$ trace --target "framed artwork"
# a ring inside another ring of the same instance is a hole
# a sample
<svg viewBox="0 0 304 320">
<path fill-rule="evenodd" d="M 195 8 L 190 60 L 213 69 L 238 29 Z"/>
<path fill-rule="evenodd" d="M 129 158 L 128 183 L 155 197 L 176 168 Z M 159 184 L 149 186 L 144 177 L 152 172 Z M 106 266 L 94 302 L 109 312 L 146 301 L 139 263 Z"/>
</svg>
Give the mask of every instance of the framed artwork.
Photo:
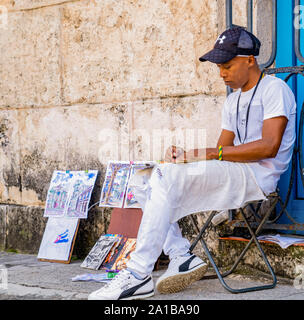
<svg viewBox="0 0 304 320">
<path fill-rule="evenodd" d="M 70 261 L 79 225 L 79 219 L 74 219 L 62 217 L 50 217 L 47 222 L 43 237 L 40 246 L 37 258 L 42 261 L 46 261 L 66 263 L 70 263 Z"/>
</svg>

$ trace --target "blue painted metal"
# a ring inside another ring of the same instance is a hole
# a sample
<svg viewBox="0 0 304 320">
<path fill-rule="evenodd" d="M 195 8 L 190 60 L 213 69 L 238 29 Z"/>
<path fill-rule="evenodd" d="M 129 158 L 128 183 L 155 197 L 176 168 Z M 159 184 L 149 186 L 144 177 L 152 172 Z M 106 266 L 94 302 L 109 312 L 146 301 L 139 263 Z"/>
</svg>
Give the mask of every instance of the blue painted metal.
<svg viewBox="0 0 304 320">
<path fill-rule="evenodd" d="M 295 45 L 294 13 L 295 1 L 293 0 L 277 0 L 277 48 L 276 67 L 281 67 L 301 65 L 304 64 L 296 58 Z M 300 223 L 304 223 L 304 190 L 300 175 L 299 164 L 297 160 L 297 167 L 296 174 L 289 203 L 288 204 L 287 209 L 291 216 Z M 304 98 L 304 77 L 300 75 L 291 78 L 288 82 L 296 97 L 297 101 L 297 133 L 299 132 L 299 126 L 300 114 Z M 291 169 L 290 167 L 289 169 L 281 178 L 278 186 L 280 190 L 280 194 L 283 199 L 285 199 L 288 188 Z M 285 215 L 277 222 L 282 223 L 290 223 Z M 288 75 L 286 74 L 279 74 L 277 76 L 283 79 Z M 301 42 L 300 51 L 303 52 L 304 41 Z M 304 234 L 304 231 L 294 231 L 291 233 Z M 303 30 L 300 34 L 300 38 L 303 39 Z M 299 136 L 297 135 L 297 144 Z"/>
<path fill-rule="evenodd" d="M 303 57 L 304 47 L 304 40 L 303 42 L 304 34 L 304 30 L 302 29 L 298 29 L 298 28 L 294 30 L 296 36 L 294 40 L 295 42 L 295 55 L 296 65 L 303 65 L 304 61 Z M 298 107 L 298 114 L 297 123 L 299 129 L 300 112 L 300 109 L 302 106 L 304 99 L 304 77 L 300 75 L 297 79 L 297 86 L 296 95 Z M 298 163 L 297 170 L 297 199 L 303 199 L 304 201 L 304 187 L 300 176 L 301 172 L 300 171 L 299 165 Z M 301 1 L 297 0 L 293 5 L 297 6 L 302 4 L 304 10 L 304 1 Z M 303 22 L 298 26 L 303 26 L 304 29 L 304 21 L 300 21 Z M 304 211 L 304 210 L 304 206 L 303 205 L 303 210 Z"/>
<path fill-rule="evenodd" d="M 292 73 L 297 66 L 303 65 L 304 60 L 304 0 L 272 0 L 272 15 L 274 18 L 272 30 L 272 51 L 271 56 L 267 62 L 260 65 L 261 69 L 269 67 L 275 59 L 276 76 L 284 80 L 290 73 L 279 73 L 278 68 L 285 68 L 283 71 L 291 69 L 285 67 L 294 67 Z M 282 175 L 278 185 L 280 197 L 285 203 L 285 199 L 289 199 L 285 214 L 277 216 L 277 224 L 273 224 L 272 228 L 280 230 L 284 232 L 288 232 L 290 226 L 293 233 L 304 235 L 304 190 L 299 163 L 299 155 L 297 154 L 293 172 L 295 178 L 291 180 L 292 165 L 292 161 L 287 172 Z M 299 146 L 299 129 L 300 115 L 304 99 L 304 76 L 301 75 L 291 76 L 287 83 L 294 93 L 297 101 L 297 135 L 296 146 Z M 226 21 L 227 27 L 234 26 L 232 14 L 232 0 L 226 0 Z M 247 29 L 252 30 L 252 0 L 247 0 Z M 300 14 L 303 18 L 297 20 L 302 30 L 295 28 L 295 18 Z M 277 214 L 281 212 L 281 207 L 277 204 Z M 300 6 L 300 10 L 295 10 L 295 6 Z M 286 196 L 291 189 L 290 197 Z M 302 141 L 301 150 L 304 145 L 304 141 Z M 289 188 L 292 182 L 292 189 Z"/>
<path fill-rule="evenodd" d="M 262 69 L 267 68 L 271 66 L 275 60 L 277 53 L 277 0 L 272 0 L 272 15 L 273 19 L 272 24 L 272 36 L 271 43 L 272 47 L 271 50 L 271 54 L 267 61 L 260 64 L 260 68 Z M 248 4 L 248 11 L 254 9 Z M 248 19 L 248 26 L 250 22 L 251 24 L 249 17 L 249 12 L 247 13 Z"/>
</svg>

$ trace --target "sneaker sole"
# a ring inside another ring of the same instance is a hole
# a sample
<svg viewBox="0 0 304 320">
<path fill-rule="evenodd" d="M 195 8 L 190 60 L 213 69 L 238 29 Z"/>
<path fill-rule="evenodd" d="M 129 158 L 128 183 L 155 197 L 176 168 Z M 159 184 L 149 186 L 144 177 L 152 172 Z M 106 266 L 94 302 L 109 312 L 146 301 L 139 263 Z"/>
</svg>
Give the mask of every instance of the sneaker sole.
<svg viewBox="0 0 304 320">
<path fill-rule="evenodd" d="M 199 280 L 203 277 L 207 270 L 208 266 L 206 263 L 202 265 L 199 265 L 196 269 L 189 271 L 186 273 L 180 273 L 172 276 L 166 277 L 168 278 L 164 279 L 157 284 L 157 289 L 160 293 L 164 294 L 169 293 L 174 293 L 179 292 L 183 290 L 187 287 L 194 282 Z"/>
<path fill-rule="evenodd" d="M 119 300 L 139 300 L 147 298 L 152 296 L 156 293 L 154 291 L 146 294 L 132 296 L 122 299 Z M 105 300 L 97 296 L 92 296 L 92 295 L 88 297 L 88 300 Z"/>
<path fill-rule="evenodd" d="M 154 291 L 146 294 L 145 294 L 133 296 L 127 298 L 121 299 L 119 300 L 139 300 L 144 299 L 150 297 L 151 297 L 155 294 Z"/>
</svg>

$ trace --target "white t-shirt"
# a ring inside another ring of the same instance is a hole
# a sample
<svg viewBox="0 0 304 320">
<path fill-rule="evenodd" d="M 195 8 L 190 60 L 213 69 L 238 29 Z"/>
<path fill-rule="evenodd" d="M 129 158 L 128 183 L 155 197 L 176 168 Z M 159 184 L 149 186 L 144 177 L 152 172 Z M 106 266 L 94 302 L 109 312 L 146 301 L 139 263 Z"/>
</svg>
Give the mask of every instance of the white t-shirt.
<svg viewBox="0 0 304 320">
<path fill-rule="evenodd" d="M 288 121 L 279 150 L 275 158 L 264 159 L 257 162 L 249 162 L 248 164 L 254 172 L 257 182 L 260 187 L 266 195 L 275 191 L 281 174 L 288 169 L 289 163 L 292 157 L 293 150 L 293 146 L 296 136 L 295 128 L 296 108 L 296 103 L 293 93 L 287 84 L 282 80 L 272 76 L 266 75 L 261 81 L 257 89 L 250 108 L 247 131 L 246 143 L 258 140 L 262 138 L 262 134 L 263 120 L 281 116 L 287 117 Z M 236 125 L 236 117 L 237 103 L 241 88 L 228 96 L 225 102 L 222 112 L 222 128 L 234 132 L 235 136 L 234 141 L 234 145 L 239 145 L 240 143 L 237 132 Z M 243 142 L 245 133 L 247 108 L 255 88 L 255 87 L 243 93 L 242 91 L 239 106 L 238 128 Z"/>
</svg>

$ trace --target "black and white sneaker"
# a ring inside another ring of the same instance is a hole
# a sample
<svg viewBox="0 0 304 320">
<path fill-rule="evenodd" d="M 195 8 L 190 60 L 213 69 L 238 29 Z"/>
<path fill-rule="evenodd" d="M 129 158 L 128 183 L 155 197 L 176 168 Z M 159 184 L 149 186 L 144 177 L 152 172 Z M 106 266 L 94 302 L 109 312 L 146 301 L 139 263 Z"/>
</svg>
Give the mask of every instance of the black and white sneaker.
<svg viewBox="0 0 304 320">
<path fill-rule="evenodd" d="M 201 279 L 204 275 L 207 270 L 208 266 L 205 262 L 198 257 L 194 255 L 188 256 L 180 256 L 173 258 L 170 262 L 167 271 L 157 280 L 156 287 L 159 292 L 164 294 L 169 293 L 173 293 L 181 291 L 194 282 Z"/>
<path fill-rule="evenodd" d="M 154 286 L 153 281 L 151 276 L 148 276 L 142 280 L 136 279 L 127 269 L 123 269 L 107 284 L 100 289 L 91 293 L 88 297 L 88 300 L 127 300 L 142 299 L 150 297 L 154 295 Z"/>
</svg>

